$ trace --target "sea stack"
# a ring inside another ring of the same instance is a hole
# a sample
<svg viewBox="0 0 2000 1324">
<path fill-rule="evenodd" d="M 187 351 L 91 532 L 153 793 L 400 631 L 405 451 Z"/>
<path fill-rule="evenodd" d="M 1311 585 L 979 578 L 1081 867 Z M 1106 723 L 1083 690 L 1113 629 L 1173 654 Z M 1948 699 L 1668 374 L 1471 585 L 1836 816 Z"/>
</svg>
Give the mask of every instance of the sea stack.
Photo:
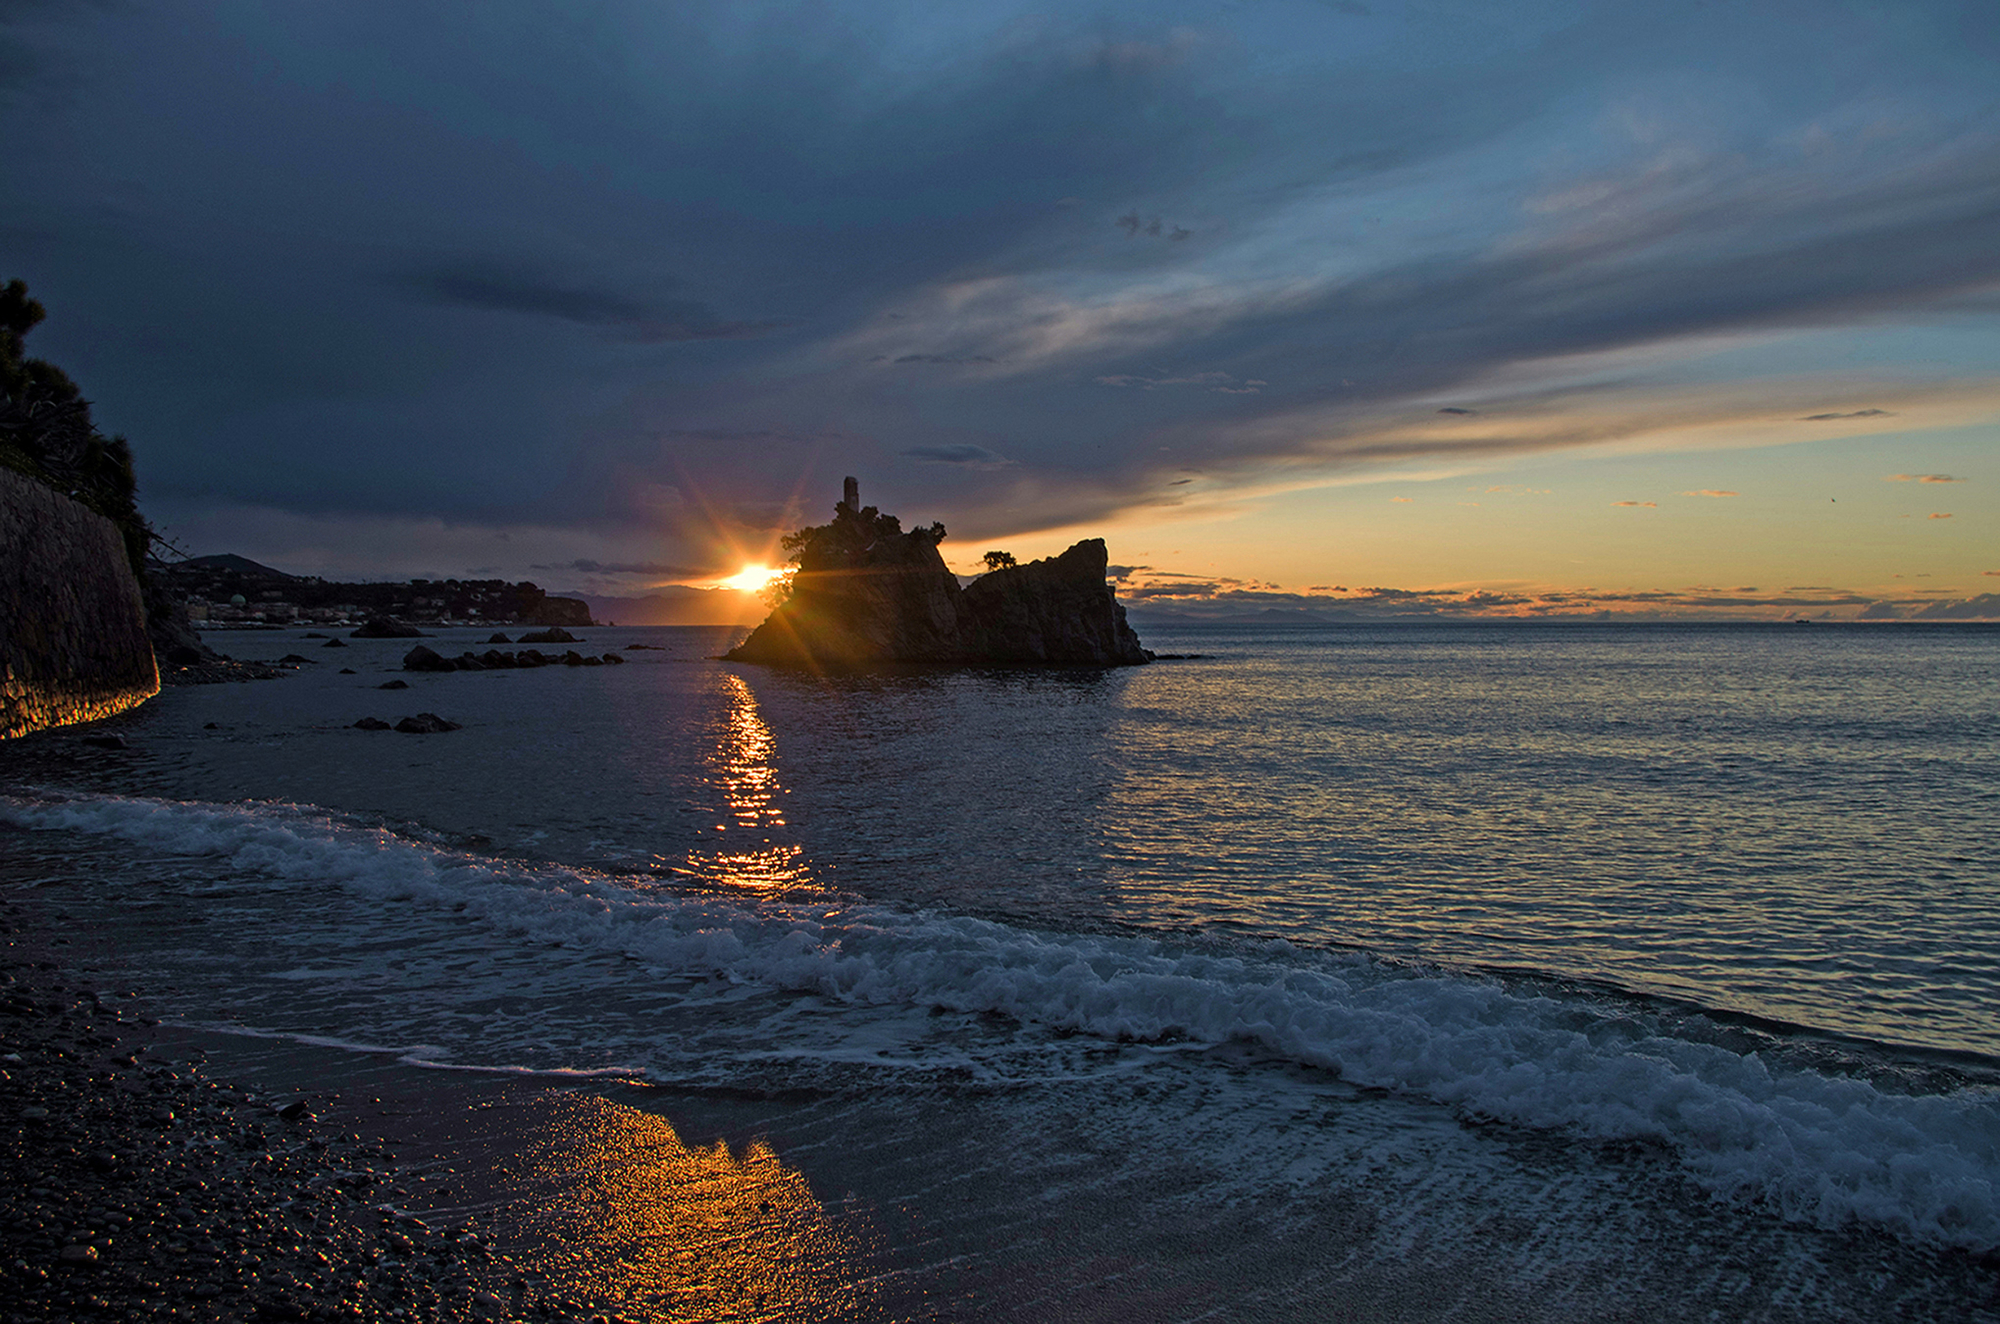
<svg viewBox="0 0 2000 1324">
<path fill-rule="evenodd" d="M 1154 656 L 1142 646 L 1106 580 L 1107 550 L 1102 539 L 1081 540 L 1059 556 L 993 571 L 962 587 L 937 550 L 946 533 L 941 523 L 904 532 L 898 518 L 859 504 L 858 481 L 848 476 L 832 523 L 809 530 L 789 596 L 740 646 L 725 655 L 728 660 L 821 670 L 849 670 L 896 663 L 1118 666 L 1146 663 Z"/>
</svg>

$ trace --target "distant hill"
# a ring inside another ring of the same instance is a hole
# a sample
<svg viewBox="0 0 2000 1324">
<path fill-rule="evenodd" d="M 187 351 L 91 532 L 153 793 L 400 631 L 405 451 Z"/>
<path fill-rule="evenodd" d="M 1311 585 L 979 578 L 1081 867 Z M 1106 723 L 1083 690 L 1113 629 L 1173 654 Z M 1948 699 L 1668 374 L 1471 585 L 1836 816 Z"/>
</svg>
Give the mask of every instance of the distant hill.
<svg viewBox="0 0 2000 1324">
<path fill-rule="evenodd" d="M 668 584 L 641 596 L 619 597 L 576 594 L 587 604 L 594 620 L 613 621 L 622 626 L 667 625 L 757 625 L 769 614 L 770 608 L 757 594 L 728 589 L 703 589 Z"/>
<path fill-rule="evenodd" d="M 290 580 L 297 577 L 235 554 L 214 554 L 189 559 L 176 563 L 173 567 L 280 580 Z"/>
<path fill-rule="evenodd" d="M 415 579 L 405 582 L 342 582 L 289 574 L 235 554 L 211 554 L 169 564 L 153 563 L 153 577 L 166 589 L 187 602 L 191 618 L 210 627 L 262 623 L 337 623 L 381 616 L 412 623 L 484 623 L 574 627 L 592 624 L 589 608 L 579 599 L 551 595 L 532 583 L 509 583 L 501 580 Z"/>
</svg>

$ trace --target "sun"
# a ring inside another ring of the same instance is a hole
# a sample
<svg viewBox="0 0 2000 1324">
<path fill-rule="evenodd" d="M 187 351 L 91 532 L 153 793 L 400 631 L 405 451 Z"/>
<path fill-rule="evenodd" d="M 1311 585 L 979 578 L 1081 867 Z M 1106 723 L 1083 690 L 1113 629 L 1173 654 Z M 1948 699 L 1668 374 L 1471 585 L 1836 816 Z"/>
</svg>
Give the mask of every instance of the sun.
<svg viewBox="0 0 2000 1324">
<path fill-rule="evenodd" d="M 749 564 L 735 575 L 719 581 L 722 587 L 744 592 L 755 592 L 763 588 L 782 572 L 762 564 Z"/>
</svg>

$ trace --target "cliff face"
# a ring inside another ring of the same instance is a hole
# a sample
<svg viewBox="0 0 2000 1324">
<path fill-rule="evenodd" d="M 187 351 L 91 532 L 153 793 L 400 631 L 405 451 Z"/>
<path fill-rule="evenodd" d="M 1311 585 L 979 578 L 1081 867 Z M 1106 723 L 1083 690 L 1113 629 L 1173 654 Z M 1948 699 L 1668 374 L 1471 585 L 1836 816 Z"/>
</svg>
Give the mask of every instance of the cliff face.
<svg viewBox="0 0 2000 1324">
<path fill-rule="evenodd" d="M 1088 539 L 1075 544 L 1059 556 L 991 572 L 964 588 L 960 605 L 961 646 L 977 657 L 996 661 L 1028 663 L 1059 661 L 1111 666 L 1151 661 L 1106 580 L 1108 553 L 1103 539 Z"/>
<path fill-rule="evenodd" d="M 895 662 L 1128 665 L 1150 661 L 1106 581 L 1107 552 L 1102 539 L 1082 541 L 1060 556 L 990 573 L 963 589 L 936 550 L 942 527 L 902 532 L 895 518 L 855 508 L 852 497 L 837 508 L 835 522 L 814 532 L 801 551 L 791 596 L 727 658 L 731 660 L 824 670 L 852 669 Z"/>
<path fill-rule="evenodd" d="M 96 719 L 133 707 L 159 691 L 160 681 L 147 631 L 144 601 L 119 528 L 110 520 L 21 475 L 0 468 L 0 738 L 9 738 L 42 728 Z"/>
</svg>

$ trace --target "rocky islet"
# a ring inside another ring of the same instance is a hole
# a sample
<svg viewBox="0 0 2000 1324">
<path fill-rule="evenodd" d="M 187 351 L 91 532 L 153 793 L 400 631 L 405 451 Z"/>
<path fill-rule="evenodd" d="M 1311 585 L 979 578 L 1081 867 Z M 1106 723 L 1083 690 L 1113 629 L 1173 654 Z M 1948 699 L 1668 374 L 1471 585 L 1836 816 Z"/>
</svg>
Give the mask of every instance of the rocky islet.
<svg viewBox="0 0 2000 1324">
<path fill-rule="evenodd" d="M 1081 540 L 1059 556 L 997 569 L 962 587 L 936 548 L 946 534 L 942 524 L 904 531 L 896 517 L 860 505 L 857 480 L 848 477 L 832 523 L 795 534 L 798 568 L 786 597 L 743 643 L 725 655 L 728 660 L 814 670 L 842 670 L 896 664 L 1126 667 L 1152 661 L 1107 582 L 1108 551 L 1102 539 Z"/>
</svg>

